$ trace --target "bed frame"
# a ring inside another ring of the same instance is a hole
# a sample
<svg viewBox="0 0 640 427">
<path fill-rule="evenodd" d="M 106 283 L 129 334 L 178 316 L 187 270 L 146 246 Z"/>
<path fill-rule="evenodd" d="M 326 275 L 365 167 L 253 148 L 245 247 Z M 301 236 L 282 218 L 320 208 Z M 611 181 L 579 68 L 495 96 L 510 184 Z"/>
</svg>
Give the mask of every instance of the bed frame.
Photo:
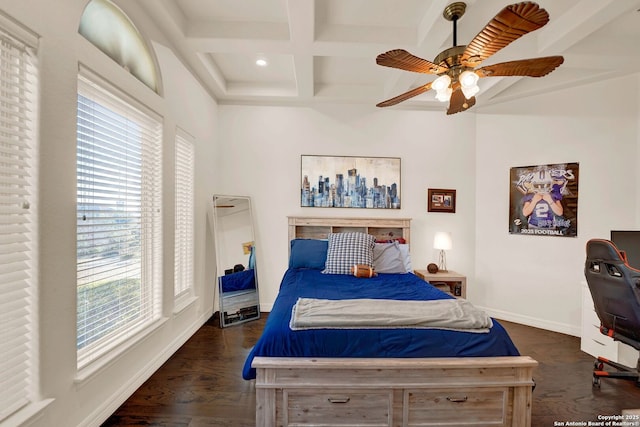
<svg viewBox="0 0 640 427">
<path fill-rule="evenodd" d="M 513 357 L 447 358 L 298 358 L 256 357 L 251 365 L 257 369 L 256 383 L 256 425 L 264 427 L 289 426 L 458 426 L 530 426 L 533 381 L 532 374 L 538 362 L 527 356 Z M 326 238 L 329 232 L 365 231 L 381 239 L 403 237 L 408 243 L 410 239 L 410 219 L 393 219 L 305 217 L 289 217 L 289 238 Z"/>
</svg>

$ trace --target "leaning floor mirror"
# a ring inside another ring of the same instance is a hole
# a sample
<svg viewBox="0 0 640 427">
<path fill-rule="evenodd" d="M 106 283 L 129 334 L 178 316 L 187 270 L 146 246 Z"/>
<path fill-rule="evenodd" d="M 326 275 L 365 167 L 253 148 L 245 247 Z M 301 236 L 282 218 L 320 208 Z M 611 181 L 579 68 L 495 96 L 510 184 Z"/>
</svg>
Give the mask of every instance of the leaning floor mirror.
<svg viewBox="0 0 640 427">
<path fill-rule="evenodd" d="M 260 315 L 255 250 L 255 241 L 251 201 L 250 197 L 240 196 L 213 195 L 213 220 L 215 239 L 217 266 L 217 280 L 219 300 L 220 326 L 225 327 L 258 319 Z"/>
</svg>

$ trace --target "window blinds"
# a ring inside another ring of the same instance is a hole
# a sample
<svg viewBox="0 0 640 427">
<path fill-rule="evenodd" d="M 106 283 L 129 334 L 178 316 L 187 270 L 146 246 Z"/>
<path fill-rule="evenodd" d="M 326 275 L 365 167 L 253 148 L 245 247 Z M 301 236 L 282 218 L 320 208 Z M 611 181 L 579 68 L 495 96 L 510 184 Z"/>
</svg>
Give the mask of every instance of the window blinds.
<svg viewBox="0 0 640 427">
<path fill-rule="evenodd" d="M 126 340 L 159 317 L 161 300 L 161 124 L 159 118 L 85 69 L 81 69 L 78 81 L 77 141 L 77 331 L 78 367 L 82 368 Z"/>
<path fill-rule="evenodd" d="M 176 137 L 175 152 L 175 258 L 174 294 L 176 298 L 188 294 L 193 287 L 194 251 L 194 169 L 195 157 L 193 141 L 181 132 L 178 132 Z"/>
<path fill-rule="evenodd" d="M 33 180 L 35 137 L 34 131 L 37 96 L 37 67 L 35 51 L 0 30 L 0 285 L 0 422 L 32 400 L 31 366 L 33 333 L 32 294 L 35 290 L 33 256 L 34 246 L 33 226 L 35 219 L 30 211 L 35 191 Z"/>
</svg>

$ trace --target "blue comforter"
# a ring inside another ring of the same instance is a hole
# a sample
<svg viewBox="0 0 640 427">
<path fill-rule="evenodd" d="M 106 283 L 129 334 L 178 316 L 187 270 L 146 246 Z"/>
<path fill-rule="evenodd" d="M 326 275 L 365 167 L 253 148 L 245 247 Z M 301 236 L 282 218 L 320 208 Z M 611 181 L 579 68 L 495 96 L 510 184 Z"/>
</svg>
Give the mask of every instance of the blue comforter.
<svg viewBox="0 0 640 427">
<path fill-rule="evenodd" d="M 255 278 L 253 269 L 245 270 L 226 275 L 220 277 L 223 292 L 231 292 L 240 290 L 255 289 Z"/>
<path fill-rule="evenodd" d="M 255 378 L 256 373 L 251 364 L 255 356 L 278 357 L 453 357 L 517 356 L 519 352 L 502 326 L 496 320 L 489 333 L 457 332 L 434 329 L 331 329 L 292 331 L 289 326 L 292 308 L 299 297 L 335 299 L 369 298 L 411 300 L 423 300 L 453 298 L 412 274 L 383 274 L 367 279 L 344 275 L 329 275 L 313 269 L 289 269 L 284 275 L 278 296 L 266 322 L 262 336 L 251 351 L 245 363 L 242 375 L 247 380 Z"/>
</svg>

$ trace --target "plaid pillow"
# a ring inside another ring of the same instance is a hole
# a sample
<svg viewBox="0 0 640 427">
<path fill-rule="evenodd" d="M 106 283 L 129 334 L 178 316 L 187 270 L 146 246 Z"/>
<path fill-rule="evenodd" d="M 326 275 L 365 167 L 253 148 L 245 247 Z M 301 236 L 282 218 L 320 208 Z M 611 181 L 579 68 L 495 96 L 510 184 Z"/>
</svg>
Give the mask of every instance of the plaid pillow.
<svg viewBox="0 0 640 427">
<path fill-rule="evenodd" d="M 328 274 L 351 274 L 350 270 L 352 266 L 358 264 L 372 266 L 373 260 L 373 250 L 375 243 L 375 238 L 365 233 L 353 232 L 345 233 L 330 233 L 328 237 L 328 248 L 325 268 L 321 273 Z"/>
</svg>

